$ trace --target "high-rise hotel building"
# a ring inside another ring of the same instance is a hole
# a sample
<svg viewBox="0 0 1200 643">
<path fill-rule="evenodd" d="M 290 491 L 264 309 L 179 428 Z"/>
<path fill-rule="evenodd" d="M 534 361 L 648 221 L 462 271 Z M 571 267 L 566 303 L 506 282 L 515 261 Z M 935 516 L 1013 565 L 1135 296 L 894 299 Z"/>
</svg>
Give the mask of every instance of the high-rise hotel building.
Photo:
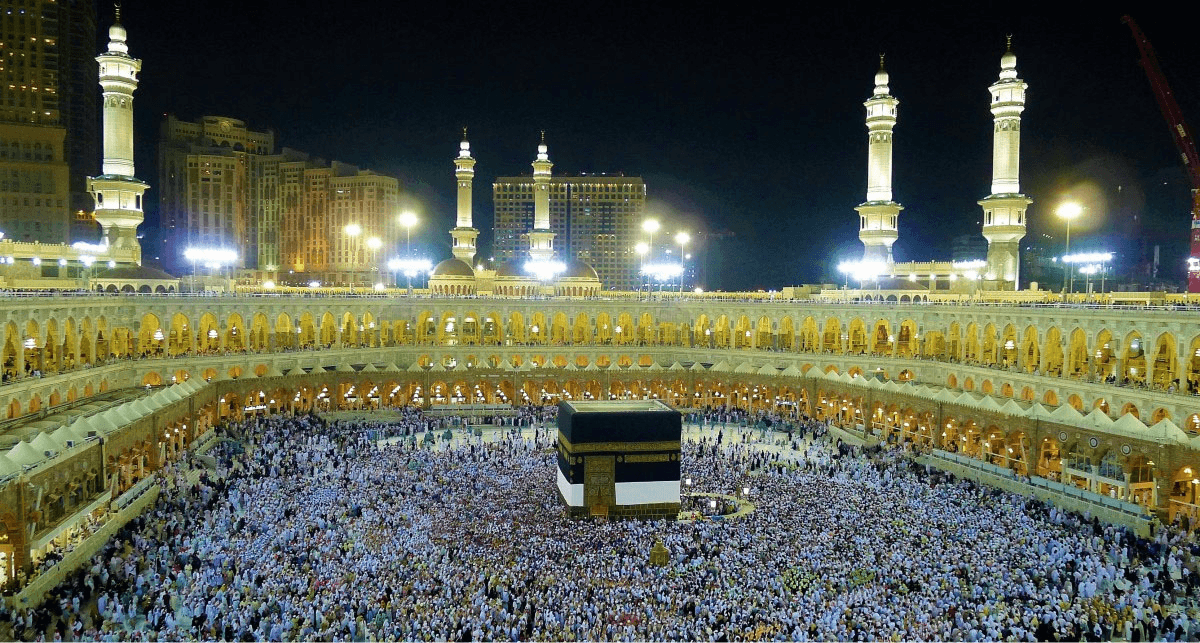
<svg viewBox="0 0 1200 643">
<path fill-rule="evenodd" d="M 605 175 L 553 176 L 549 184 L 550 228 L 554 233 L 560 259 L 576 258 L 592 266 L 606 288 L 633 289 L 639 284 L 639 260 L 634 250 L 645 208 L 646 188 L 643 178 Z M 494 229 L 493 254 L 496 261 L 522 261 L 528 258 L 527 234 L 534 224 L 534 182 L 532 176 L 498 177 L 493 185 Z"/>
<path fill-rule="evenodd" d="M 176 249 L 163 259 L 180 273 L 191 269 L 181 254 L 186 247 L 237 249 L 240 268 L 255 272 L 258 278 L 283 274 L 302 275 L 333 284 L 373 277 L 399 237 L 395 217 L 399 191 L 398 180 L 336 161 L 328 163 L 287 147 L 276 153 L 273 132 L 254 132 L 238 119 L 208 116 L 191 123 L 168 115 L 162 124 L 159 154 L 161 183 L 160 207 L 164 245 Z"/>
<path fill-rule="evenodd" d="M 257 167 L 261 158 L 274 155 L 274 133 L 251 131 L 241 120 L 207 115 L 196 122 L 182 121 L 169 114 L 161 125 L 159 153 L 159 172 L 161 188 L 159 192 L 160 223 L 164 244 L 164 264 L 179 271 L 186 265 L 181 253 L 186 247 L 238 248 L 241 267 L 257 267 L 259 260 L 260 239 L 258 221 L 249 210 L 252 192 L 257 196 L 262 190 L 250 188 L 252 167 Z"/>
<path fill-rule="evenodd" d="M 92 0 L 24 0 L 0 4 L 0 230 L 11 240 L 61 244 L 70 240 L 72 212 L 92 209 L 92 199 L 87 191 L 86 179 L 99 165 L 97 146 L 97 64 L 93 56 L 96 38 L 96 10 Z"/>
</svg>

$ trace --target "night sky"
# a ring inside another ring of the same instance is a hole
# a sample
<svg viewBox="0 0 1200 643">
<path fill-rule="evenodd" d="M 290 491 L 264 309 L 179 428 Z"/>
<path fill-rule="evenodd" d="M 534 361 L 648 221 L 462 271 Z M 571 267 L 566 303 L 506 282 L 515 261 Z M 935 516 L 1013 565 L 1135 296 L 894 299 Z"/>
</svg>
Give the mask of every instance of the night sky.
<svg viewBox="0 0 1200 643">
<path fill-rule="evenodd" d="M 708 287 L 739 290 L 836 279 L 834 263 L 861 255 L 854 207 L 865 199 L 867 145 L 862 103 L 871 94 L 879 53 L 886 52 L 892 92 L 901 102 L 894 151 L 894 199 L 903 204 L 896 260 L 949 259 L 954 235 L 980 233 L 981 209 L 975 202 L 990 192 L 991 128 L 987 88 L 997 77 L 1005 35 L 1012 32 L 1020 76 L 1030 84 L 1023 124 L 1022 187 L 1034 200 L 1026 243 L 1058 244 L 1063 225 L 1051 213 L 1065 194 L 1088 203 L 1087 221 L 1072 225 L 1072 249 L 1118 249 L 1130 263 L 1161 243 L 1166 273 L 1181 278 L 1188 222 L 1188 184 L 1119 9 L 1082 7 L 1070 14 L 1034 7 L 958 3 L 917 11 L 852 3 L 822 10 L 791 3 L 775 11 L 743 4 L 573 4 L 246 1 L 193 3 L 126 0 L 124 14 L 132 54 L 144 62 L 136 103 L 138 174 L 155 185 L 158 127 L 168 111 L 184 119 L 223 114 L 277 133 L 277 144 L 395 176 L 422 216 L 420 240 L 437 259 L 449 255 L 447 230 L 453 226 L 453 164 L 461 125 L 468 125 L 476 159 L 475 222 L 485 249 L 491 237 L 490 181 L 497 176 L 529 173 L 540 129 L 545 129 L 555 173 L 621 172 L 646 178 L 650 210 L 670 229 L 729 231 L 735 236 L 721 250 L 722 279 Z M 1197 28 L 1176 12 L 1145 10 L 1136 17 L 1153 45 L 1186 117 L 1200 126 Z M 100 0 L 101 39 L 112 19 L 107 3 Z M 150 200 L 147 227 L 157 224 L 156 200 Z"/>
</svg>

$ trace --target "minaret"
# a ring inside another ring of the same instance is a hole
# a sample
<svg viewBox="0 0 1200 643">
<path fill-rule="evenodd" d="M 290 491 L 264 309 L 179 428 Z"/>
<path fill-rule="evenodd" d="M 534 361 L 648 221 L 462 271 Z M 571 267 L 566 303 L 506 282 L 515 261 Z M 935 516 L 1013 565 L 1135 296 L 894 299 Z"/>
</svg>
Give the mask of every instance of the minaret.
<svg viewBox="0 0 1200 643">
<path fill-rule="evenodd" d="M 893 263 L 892 246 L 898 237 L 897 218 L 903 208 L 892 200 L 892 144 L 893 130 L 897 120 L 898 100 L 890 95 L 888 84 L 889 77 L 884 67 L 884 60 L 881 54 L 879 71 L 875 74 L 875 86 L 873 95 L 865 102 L 869 145 L 868 166 L 868 185 L 866 201 L 854 209 L 860 213 L 860 229 L 859 236 L 864 245 L 863 261 L 888 264 Z"/>
<path fill-rule="evenodd" d="M 532 162 L 534 187 L 534 228 L 528 235 L 530 243 L 530 259 L 534 261 L 550 261 L 554 255 L 553 242 L 555 234 L 550 229 L 549 186 L 553 164 L 549 159 L 543 130 L 536 160 Z"/>
<path fill-rule="evenodd" d="M 120 5 L 116 4 L 114 24 L 110 28 L 108 49 L 95 58 L 99 64 L 99 83 L 102 87 L 103 139 L 102 175 L 88 178 L 88 189 L 95 199 L 95 218 L 102 228 L 105 243 L 111 247 L 132 249 L 139 264 L 142 250 L 136 236 L 136 227 L 143 222 L 143 196 L 149 185 L 135 177 L 133 146 L 133 94 L 137 87 L 141 61 L 130 56 L 126 42 L 126 32 L 120 21 Z"/>
<path fill-rule="evenodd" d="M 988 241 L 987 265 L 984 275 L 984 288 L 996 290 L 1015 290 L 1019 288 L 1019 243 L 1026 233 L 1026 209 L 1033 201 L 1021 193 L 1019 181 L 1020 125 L 1025 102 L 1026 83 L 1017 76 L 1016 57 L 1012 52 L 1010 35 L 1006 52 L 1001 59 L 1001 69 L 998 81 L 989 88 L 994 126 L 992 194 L 978 202 L 984 210 L 983 235 Z"/>
<path fill-rule="evenodd" d="M 470 152 L 470 145 L 467 139 L 467 130 L 464 126 L 458 157 L 454 160 L 457 183 L 457 217 L 456 226 L 450 233 L 453 241 L 452 250 L 454 256 L 470 265 L 476 252 L 476 242 L 479 232 L 473 227 L 472 214 L 472 190 L 475 161 Z"/>
</svg>

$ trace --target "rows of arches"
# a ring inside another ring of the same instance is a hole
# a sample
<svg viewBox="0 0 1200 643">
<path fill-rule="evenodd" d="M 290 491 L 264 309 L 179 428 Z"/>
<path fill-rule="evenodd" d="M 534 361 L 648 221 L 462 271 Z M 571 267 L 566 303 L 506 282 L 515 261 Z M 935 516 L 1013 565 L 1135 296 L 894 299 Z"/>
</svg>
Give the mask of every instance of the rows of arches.
<svg viewBox="0 0 1200 643">
<path fill-rule="evenodd" d="M 887 319 L 862 316 L 804 316 L 701 313 L 691 318 L 679 311 L 666 321 L 661 311 L 631 309 L 621 312 L 589 312 L 506 310 L 456 306 L 454 310 L 423 309 L 415 312 L 309 311 L 295 312 L 143 313 L 133 322 L 112 323 L 103 315 L 4 322 L 0 351 L 0 371 L 6 381 L 26 376 L 52 374 L 129 358 L 155 358 L 292 351 L 325 348 L 415 346 L 567 346 L 670 347 L 825 354 L 931 360 L 986 367 L 1029 375 L 1179 392 L 1200 391 L 1200 333 L 1190 336 L 1164 330 L 1143 336 L 1142 330 L 989 322 L 949 323 L 924 329 L 912 318 Z M 1047 404 L 1070 404 L 1085 413 L 1101 401 L 1076 399 L 1050 384 L 1031 394 L 1031 387 L 991 378 L 949 375 L 943 383 L 947 386 Z M 1159 409 L 1135 409 L 1140 418 L 1153 417 Z"/>
</svg>

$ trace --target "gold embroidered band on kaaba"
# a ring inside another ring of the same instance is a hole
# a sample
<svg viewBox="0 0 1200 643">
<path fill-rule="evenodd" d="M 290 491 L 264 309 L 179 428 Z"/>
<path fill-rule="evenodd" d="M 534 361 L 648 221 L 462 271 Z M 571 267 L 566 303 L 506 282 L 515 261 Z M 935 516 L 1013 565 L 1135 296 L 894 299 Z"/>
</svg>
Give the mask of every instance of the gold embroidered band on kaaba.
<svg viewBox="0 0 1200 643">
<path fill-rule="evenodd" d="M 577 455 L 586 453 L 607 452 L 619 453 L 642 452 L 653 452 L 672 451 L 679 452 L 681 448 L 681 441 L 664 441 L 642 442 L 634 441 L 612 442 L 591 442 L 576 444 L 572 444 L 560 432 L 558 439 L 560 445 L 568 454 Z"/>
</svg>

